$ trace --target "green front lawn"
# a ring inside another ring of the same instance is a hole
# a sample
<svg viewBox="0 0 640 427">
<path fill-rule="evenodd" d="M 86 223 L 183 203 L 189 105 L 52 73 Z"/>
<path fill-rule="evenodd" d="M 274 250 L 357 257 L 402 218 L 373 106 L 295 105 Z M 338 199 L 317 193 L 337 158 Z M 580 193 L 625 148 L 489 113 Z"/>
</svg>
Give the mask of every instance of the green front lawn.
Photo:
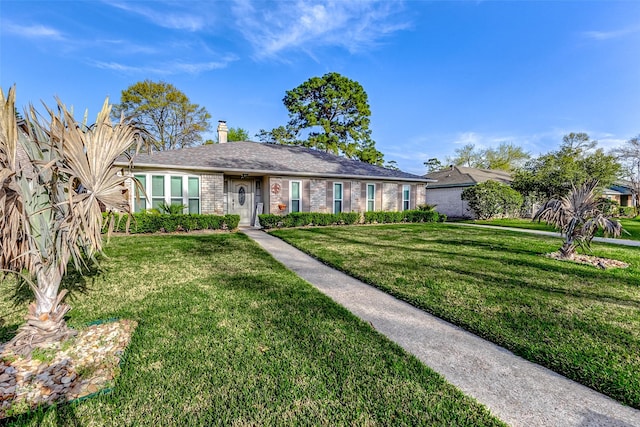
<svg viewBox="0 0 640 427">
<path fill-rule="evenodd" d="M 86 280 L 68 280 L 67 285 L 73 289 L 69 301 L 73 306 L 68 323 L 77 328 L 93 320 L 117 317 L 137 320 L 139 324 L 124 359 L 121 373 L 111 394 L 43 410 L 10 421 L 11 425 L 53 426 L 72 425 L 156 426 L 263 425 L 503 425 L 476 402 L 466 397 L 423 364 L 280 265 L 242 234 L 188 235 L 115 237 L 108 246 L 104 272 Z M 9 339 L 26 311 L 23 292 L 18 295 L 19 306 L 15 307 L 11 282 L 0 282 L 0 310 L 5 320 L 0 326 L 0 341 Z"/>
<path fill-rule="evenodd" d="M 318 228 L 278 230 L 273 233 L 325 262 L 408 302 L 503 346 L 532 361 L 537 362 L 629 405 L 640 409 L 640 251 L 636 248 L 617 247 L 595 243 L 593 247 L 595 255 L 621 260 L 631 264 L 628 269 L 599 270 L 594 267 L 549 259 L 542 255 L 556 250 L 561 244 L 561 239 L 536 236 L 515 232 L 456 226 L 447 224 L 405 224 L 379 226 Z"/>
<path fill-rule="evenodd" d="M 557 231 L 555 228 L 542 222 L 533 221 L 529 219 L 504 218 L 506 219 L 482 220 L 462 221 L 469 223 L 507 227 L 530 229 L 548 231 Z M 618 218 L 624 230 L 620 238 L 623 239 L 636 240 L 640 241 L 640 218 Z M 601 232 L 596 235 L 602 236 Z"/>
</svg>

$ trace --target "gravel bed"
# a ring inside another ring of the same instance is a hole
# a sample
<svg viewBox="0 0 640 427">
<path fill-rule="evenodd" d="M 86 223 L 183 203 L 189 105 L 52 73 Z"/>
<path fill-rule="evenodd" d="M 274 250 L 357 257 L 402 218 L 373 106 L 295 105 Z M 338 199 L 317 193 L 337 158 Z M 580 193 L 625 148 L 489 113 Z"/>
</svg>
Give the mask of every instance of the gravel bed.
<svg viewBox="0 0 640 427">
<path fill-rule="evenodd" d="M 26 412 L 41 405 L 49 405 L 81 398 L 107 389 L 112 386 L 115 378 L 119 373 L 120 360 L 138 323 L 127 320 L 119 320 L 89 326 L 79 331 L 77 335 L 61 343 L 56 343 L 47 348 L 34 350 L 30 357 L 24 358 L 5 351 L 0 346 L 0 419 Z"/>
</svg>

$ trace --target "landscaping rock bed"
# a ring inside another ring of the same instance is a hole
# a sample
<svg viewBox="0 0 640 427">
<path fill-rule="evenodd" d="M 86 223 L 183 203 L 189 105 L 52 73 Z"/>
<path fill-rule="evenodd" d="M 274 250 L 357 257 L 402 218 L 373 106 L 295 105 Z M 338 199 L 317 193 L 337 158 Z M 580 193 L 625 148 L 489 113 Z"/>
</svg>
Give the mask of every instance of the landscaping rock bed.
<svg viewBox="0 0 640 427">
<path fill-rule="evenodd" d="M 577 263 L 591 265 L 597 268 L 603 269 L 616 268 L 626 268 L 630 265 L 621 261 L 593 256 L 581 254 L 575 254 L 568 258 L 563 258 L 559 252 L 554 252 L 546 255 L 547 257 L 563 261 L 569 261 Z"/>
<path fill-rule="evenodd" d="M 114 379 L 119 373 L 120 360 L 138 323 L 128 320 L 121 320 L 92 325 L 78 331 L 77 336 L 47 348 L 34 350 L 30 357 L 24 358 L 5 351 L 0 346 L 0 419 L 9 416 L 26 412 L 42 404 L 48 405 L 84 397 L 106 389 L 112 385 Z"/>
</svg>

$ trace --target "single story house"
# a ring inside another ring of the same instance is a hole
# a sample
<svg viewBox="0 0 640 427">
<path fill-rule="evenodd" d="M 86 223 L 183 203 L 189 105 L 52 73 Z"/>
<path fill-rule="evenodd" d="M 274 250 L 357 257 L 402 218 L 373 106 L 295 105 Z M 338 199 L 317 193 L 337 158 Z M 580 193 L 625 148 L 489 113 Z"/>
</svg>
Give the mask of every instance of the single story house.
<svg viewBox="0 0 640 427">
<path fill-rule="evenodd" d="M 253 225 L 259 213 L 286 214 L 293 212 L 322 212 L 326 213 L 374 211 L 378 210 L 393 211 L 412 209 L 425 202 L 425 185 L 430 179 L 303 147 L 251 142 L 227 142 L 227 126 L 221 121 L 218 127 L 219 143 L 175 150 L 136 155 L 133 160 L 133 174 L 144 186 L 147 197 L 135 197 L 131 191 L 134 212 L 156 207 L 161 203 L 174 203 L 186 205 L 185 212 L 207 214 L 238 214 L 242 225 Z"/>
<path fill-rule="evenodd" d="M 633 195 L 633 187 L 631 183 L 626 181 L 618 181 L 603 191 L 603 197 L 616 202 L 621 206 L 626 207 L 630 207 L 635 206 L 636 201 Z"/>
<path fill-rule="evenodd" d="M 426 174 L 425 178 L 437 181 L 428 183 L 426 189 L 426 204 L 435 205 L 438 212 L 446 214 L 449 218 L 468 218 L 473 217 L 473 213 L 468 206 L 467 202 L 461 199 L 462 192 L 465 188 L 490 180 L 496 181 L 505 184 L 510 184 L 512 181 L 511 173 L 505 171 L 481 169 L 453 165 L 442 170 Z"/>
</svg>

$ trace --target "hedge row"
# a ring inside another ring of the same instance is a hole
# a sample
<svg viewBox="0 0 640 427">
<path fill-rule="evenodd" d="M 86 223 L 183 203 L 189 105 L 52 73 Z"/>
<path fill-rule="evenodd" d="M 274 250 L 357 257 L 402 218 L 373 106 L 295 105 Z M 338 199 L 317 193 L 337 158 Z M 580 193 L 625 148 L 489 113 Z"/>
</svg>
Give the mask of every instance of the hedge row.
<svg viewBox="0 0 640 427">
<path fill-rule="evenodd" d="M 635 208 L 631 206 L 622 206 L 618 208 L 618 216 L 628 217 L 632 217 L 631 218 L 635 216 Z"/>
<path fill-rule="evenodd" d="M 204 230 L 210 229 L 213 230 L 226 229 L 231 230 L 237 228 L 240 220 L 239 215 L 223 215 L 179 214 L 174 215 L 164 214 L 134 213 L 129 224 L 129 233 L 138 233 L 170 232 L 181 231 Z M 122 232 L 126 232 L 127 215 L 123 215 L 117 223 L 113 231 Z"/>
<path fill-rule="evenodd" d="M 318 226 L 352 224 L 360 223 L 360 213 L 341 213 L 333 214 L 309 212 L 295 212 L 284 216 L 269 214 L 263 214 L 259 215 L 260 225 L 264 228 L 268 229 L 272 228 L 293 227 L 313 225 Z"/>
<path fill-rule="evenodd" d="M 364 215 L 364 222 L 369 224 L 374 223 L 392 223 L 409 222 L 413 223 L 424 222 L 444 222 L 446 219 L 446 215 L 441 214 L 434 210 L 405 210 L 407 211 L 393 212 L 382 211 L 366 212 Z"/>
<path fill-rule="evenodd" d="M 432 210 L 409 210 L 400 212 L 366 212 L 363 217 L 361 213 L 356 212 L 332 214 L 308 212 L 297 212 L 282 216 L 271 214 L 265 214 L 259 215 L 259 220 L 262 227 L 268 229 L 307 226 L 346 225 L 362 223 L 388 223 L 411 222 L 444 222 L 447 216 Z"/>
</svg>

